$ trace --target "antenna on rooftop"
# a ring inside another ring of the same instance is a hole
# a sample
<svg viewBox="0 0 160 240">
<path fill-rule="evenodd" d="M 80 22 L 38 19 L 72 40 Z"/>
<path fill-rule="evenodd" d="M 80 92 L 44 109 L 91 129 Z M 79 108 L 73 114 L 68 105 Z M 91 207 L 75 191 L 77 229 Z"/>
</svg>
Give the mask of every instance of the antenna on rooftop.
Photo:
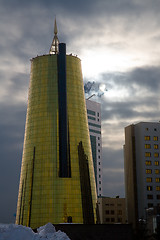
<svg viewBox="0 0 160 240">
<path fill-rule="evenodd" d="M 54 30 L 54 36 L 50 49 L 49 54 L 58 54 L 58 48 L 59 40 L 57 34 L 58 33 L 56 19 L 55 17 Z"/>
</svg>

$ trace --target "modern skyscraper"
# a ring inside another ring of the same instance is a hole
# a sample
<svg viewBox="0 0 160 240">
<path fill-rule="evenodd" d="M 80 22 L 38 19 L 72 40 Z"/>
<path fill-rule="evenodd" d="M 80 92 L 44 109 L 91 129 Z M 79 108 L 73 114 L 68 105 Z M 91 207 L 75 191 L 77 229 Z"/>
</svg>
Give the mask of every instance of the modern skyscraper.
<svg viewBox="0 0 160 240">
<path fill-rule="evenodd" d="M 82 75 L 80 58 L 70 55 L 66 55 L 66 47 L 64 43 L 59 43 L 57 35 L 57 27 L 55 21 L 54 38 L 48 55 L 38 56 L 31 60 L 31 69 L 29 93 L 23 152 L 17 209 L 16 223 L 36 228 L 48 222 L 56 224 L 68 222 L 79 223 L 92 224 L 96 223 L 96 202 L 97 202 L 95 181 L 88 127 Z"/>
<path fill-rule="evenodd" d="M 129 223 L 133 223 L 134 227 L 136 227 L 139 219 L 146 219 L 146 210 L 152 207 L 156 207 L 160 205 L 160 158 L 159 154 L 160 140 L 160 123 L 146 122 L 141 122 L 134 125 L 127 126 L 125 129 L 125 141 L 124 152 L 125 174 L 125 185 L 127 205 L 128 221 Z"/>
<path fill-rule="evenodd" d="M 89 130 L 91 143 L 92 153 L 94 168 L 96 183 L 97 190 L 97 194 L 98 196 L 102 196 L 102 147 L 101 128 L 101 107 L 100 103 L 94 102 L 96 101 L 86 100 L 87 113 L 88 119 Z"/>
</svg>

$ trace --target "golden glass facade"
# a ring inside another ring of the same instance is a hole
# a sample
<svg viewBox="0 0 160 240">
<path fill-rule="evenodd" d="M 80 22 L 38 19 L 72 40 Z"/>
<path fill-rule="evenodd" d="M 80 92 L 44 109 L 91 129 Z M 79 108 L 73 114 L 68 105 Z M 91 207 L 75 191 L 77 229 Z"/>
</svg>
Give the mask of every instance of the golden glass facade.
<svg viewBox="0 0 160 240">
<path fill-rule="evenodd" d="M 58 94 L 58 76 L 57 59 L 58 55 L 44 55 L 32 59 L 31 64 L 31 71 L 28 103 L 23 153 L 17 208 L 16 223 L 36 228 L 50 222 L 54 224 L 62 223 L 70 221 L 74 223 L 85 223 L 84 216 L 82 198 L 80 169 L 79 146 L 83 145 L 84 155 L 88 160 L 91 195 L 93 210 L 93 215 L 94 223 L 96 223 L 96 189 L 89 135 L 85 102 L 80 59 L 74 56 L 66 55 L 67 99 L 67 106 L 68 126 L 70 150 L 70 155 L 71 177 L 65 178 L 59 177 L 59 117 Z"/>
</svg>

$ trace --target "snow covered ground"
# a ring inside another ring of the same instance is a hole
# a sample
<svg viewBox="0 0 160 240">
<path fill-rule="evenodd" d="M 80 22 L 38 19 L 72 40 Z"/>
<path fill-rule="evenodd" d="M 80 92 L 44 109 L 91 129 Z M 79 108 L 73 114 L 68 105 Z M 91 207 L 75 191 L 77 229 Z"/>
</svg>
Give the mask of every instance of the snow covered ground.
<svg viewBox="0 0 160 240">
<path fill-rule="evenodd" d="M 37 229 L 37 233 L 34 233 L 31 228 L 20 225 L 12 224 L 0 224 L 0 240 L 70 240 L 67 235 L 63 232 L 59 231 L 56 232 L 55 228 L 51 223 L 47 223 L 47 224 Z"/>
</svg>

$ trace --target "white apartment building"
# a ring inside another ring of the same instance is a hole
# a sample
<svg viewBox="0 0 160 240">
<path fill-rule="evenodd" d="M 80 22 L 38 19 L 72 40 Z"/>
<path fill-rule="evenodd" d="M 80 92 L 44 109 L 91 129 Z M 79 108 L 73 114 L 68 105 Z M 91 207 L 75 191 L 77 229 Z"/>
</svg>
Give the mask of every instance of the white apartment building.
<svg viewBox="0 0 160 240">
<path fill-rule="evenodd" d="M 95 176 L 96 181 L 97 193 L 98 196 L 102 196 L 102 148 L 101 129 L 101 107 L 100 103 L 95 102 L 90 100 L 86 100 L 87 113 L 88 119 L 89 130 L 91 143 L 92 150 L 92 154 L 94 166 Z"/>
<path fill-rule="evenodd" d="M 147 210 L 148 208 L 160 206 L 160 155 L 159 151 L 160 147 L 160 122 L 141 122 L 134 125 L 127 126 L 125 129 L 125 138 L 124 153 L 125 179 L 126 201 L 128 217 L 128 222 L 133 224 L 136 228 L 139 219 L 146 219 L 147 215 Z"/>
</svg>

